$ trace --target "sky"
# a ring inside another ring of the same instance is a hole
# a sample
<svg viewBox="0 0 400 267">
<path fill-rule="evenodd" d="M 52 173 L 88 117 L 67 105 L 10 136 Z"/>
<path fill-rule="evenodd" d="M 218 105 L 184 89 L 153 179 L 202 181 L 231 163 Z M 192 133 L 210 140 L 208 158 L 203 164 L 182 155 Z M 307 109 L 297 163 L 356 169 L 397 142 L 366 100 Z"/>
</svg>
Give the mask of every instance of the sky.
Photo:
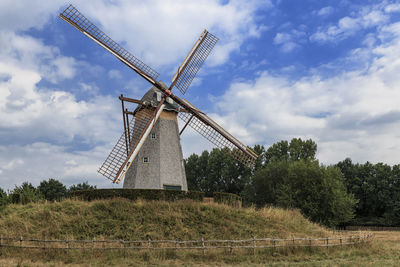
<svg viewBox="0 0 400 267">
<path fill-rule="evenodd" d="M 184 97 L 176 90 L 178 96 L 186 98 L 247 145 L 261 144 L 267 147 L 279 141 L 295 138 L 312 139 L 318 144 L 317 158 L 325 165 L 334 164 L 349 157 L 355 162 L 382 162 L 392 165 L 400 163 L 400 1 L 336 0 L 231 0 L 95 0 L 91 1 L 75 0 L 68 2 L 56 0 L 1 0 L 0 5 L 0 188 L 11 189 L 25 181 L 38 185 L 40 181 L 55 178 L 69 186 L 86 181 L 99 187 L 118 187 L 96 172 L 121 134 L 123 127 L 119 94 L 138 99 L 150 88 L 150 84 L 102 48 L 58 17 L 59 13 L 71 3 L 101 29 L 130 52 L 160 73 L 159 79 L 167 84 L 204 28 L 220 39 Z M 185 131 L 181 137 L 184 157 L 213 147 L 194 131 Z"/>
</svg>

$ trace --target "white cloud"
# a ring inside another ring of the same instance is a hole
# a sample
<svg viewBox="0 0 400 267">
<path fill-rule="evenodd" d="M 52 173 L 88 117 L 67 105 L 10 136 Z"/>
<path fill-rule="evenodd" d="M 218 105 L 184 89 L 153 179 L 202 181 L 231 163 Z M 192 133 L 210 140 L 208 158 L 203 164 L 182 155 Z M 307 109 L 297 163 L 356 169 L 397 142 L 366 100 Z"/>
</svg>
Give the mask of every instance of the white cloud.
<svg viewBox="0 0 400 267">
<path fill-rule="evenodd" d="M 74 77 L 77 63 L 76 60 L 70 57 L 61 56 L 59 49 L 53 46 L 47 46 L 42 43 L 42 41 L 27 35 L 21 35 L 8 31 L 0 31 L 0 44 L 2 48 L 0 52 L 0 59 L 4 69 L 1 73 L 6 73 L 7 65 L 14 66 L 23 66 L 23 69 L 29 70 L 33 70 L 39 74 L 43 78 L 53 83 L 56 83 L 60 81 Z"/>
<path fill-rule="evenodd" d="M 44 80 L 54 84 L 66 80 L 74 78 L 78 67 L 85 64 L 70 57 L 63 56 L 57 47 L 46 45 L 40 40 L 24 34 L 13 32 L 8 29 L 0 29 L 0 44 L 2 48 L 0 52 L 0 187 L 9 188 L 28 180 L 37 184 L 40 180 L 50 178 L 60 178 L 65 183 L 82 182 L 84 178 L 94 181 L 99 178 L 96 174 L 97 168 L 113 145 L 114 137 L 119 135 L 121 130 L 120 107 L 117 99 L 106 96 L 96 95 L 91 97 L 89 101 L 78 100 L 74 94 L 60 89 L 55 86 L 48 88 L 40 86 L 40 82 Z M 95 84 L 80 83 L 80 88 L 92 93 L 98 89 Z M 21 22 L 17 29 L 28 29 L 27 22 Z M 78 165 L 70 164 L 79 161 Z M 105 181 L 101 178 L 100 185 Z"/>
<path fill-rule="evenodd" d="M 220 98 L 216 107 L 220 116 L 213 116 L 235 136 L 247 143 L 252 144 L 261 143 L 269 145 L 280 140 L 287 140 L 294 137 L 311 138 L 316 141 L 319 146 L 319 153 L 318 158 L 325 163 L 334 163 L 348 157 L 360 162 L 369 161 L 397 164 L 400 157 L 400 136 L 399 132 L 400 118 L 400 78 L 398 74 L 400 70 L 400 22 L 382 28 L 377 36 L 392 40 L 376 47 L 359 49 L 358 53 L 366 55 L 361 60 L 371 62 L 368 68 L 349 72 L 342 72 L 334 76 L 326 77 L 319 75 L 317 70 L 313 75 L 301 78 L 294 82 L 283 76 L 273 76 L 267 72 L 263 72 L 255 81 L 233 83 L 228 91 Z M 353 61 L 352 54 L 347 60 Z M 346 64 L 345 58 L 342 63 Z"/>
<path fill-rule="evenodd" d="M 113 69 L 108 72 L 108 76 L 113 79 L 117 79 L 117 80 L 122 78 L 122 76 L 120 72 L 120 71 Z"/>
<path fill-rule="evenodd" d="M 204 27 L 221 39 L 208 63 L 215 65 L 226 62 L 230 53 L 237 50 L 246 39 L 259 36 L 262 31 L 266 29 L 266 25 L 257 25 L 255 12 L 273 7 L 269 0 L 257 0 L 245 1 L 233 0 L 225 3 L 215 0 L 193 1 L 182 0 L 150 1 L 132 1 L 123 0 L 114 2 L 104 1 L 77 2 L 76 7 L 107 34 L 149 65 L 157 68 L 169 64 L 179 64 L 193 45 Z"/>
<path fill-rule="evenodd" d="M 276 34 L 273 40 L 273 41 L 275 45 L 279 45 L 281 46 L 281 50 L 286 53 L 290 52 L 299 47 L 300 47 L 300 43 L 304 43 L 304 38 L 306 35 L 304 31 L 300 31 L 295 29 L 293 29 L 288 32 L 280 32 Z"/>
<path fill-rule="evenodd" d="M 326 16 L 331 14 L 332 12 L 333 14 L 333 9 L 334 11 L 333 7 L 329 6 L 322 8 L 316 13 L 320 16 Z"/>
<path fill-rule="evenodd" d="M 389 13 L 400 12 L 400 4 L 398 3 L 394 3 L 396 4 L 390 4 L 388 5 L 384 8 L 385 12 Z"/>
<path fill-rule="evenodd" d="M 54 178 L 59 180 L 66 185 L 81 183 L 87 180 L 91 184 L 95 184 L 101 187 L 112 187 L 111 183 L 99 174 L 97 172 L 99 165 L 108 151 L 109 147 L 100 146 L 88 151 L 77 151 L 71 152 L 64 146 L 59 146 L 47 143 L 38 142 L 26 145 L 0 145 L 1 156 L 7 153 L 7 158 L 0 156 L 0 187 L 4 189 L 11 189 L 16 185 L 20 185 L 23 181 L 27 181 L 37 186 L 44 179 Z"/>
<path fill-rule="evenodd" d="M 363 29 L 380 26 L 384 25 L 388 20 L 389 16 L 384 12 L 385 6 L 380 4 L 375 6 L 368 6 L 361 8 L 358 12 L 351 16 L 347 16 L 343 17 L 334 25 L 321 26 L 315 33 L 310 36 L 310 40 L 318 42 L 339 41 L 345 39 Z"/>
<path fill-rule="evenodd" d="M 27 1 L 21 0 L 2 0 L 0 3 L 0 31 L 22 31 L 27 30 L 32 28 L 41 29 L 48 21 L 57 11 L 64 2 L 60 0 L 31 0 Z"/>
</svg>

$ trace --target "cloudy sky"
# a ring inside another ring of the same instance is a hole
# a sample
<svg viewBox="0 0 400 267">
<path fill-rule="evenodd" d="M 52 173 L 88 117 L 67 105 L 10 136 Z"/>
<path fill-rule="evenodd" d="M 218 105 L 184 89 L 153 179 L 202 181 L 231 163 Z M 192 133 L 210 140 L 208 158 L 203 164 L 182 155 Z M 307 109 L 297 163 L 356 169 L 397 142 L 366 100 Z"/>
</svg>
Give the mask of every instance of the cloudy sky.
<svg viewBox="0 0 400 267">
<path fill-rule="evenodd" d="M 160 73 L 160 79 L 169 84 L 171 77 L 204 28 L 221 39 L 185 96 L 247 145 L 261 144 L 268 146 L 278 141 L 299 137 L 305 139 L 312 138 L 318 145 L 318 157 L 323 164 L 332 164 L 349 157 L 355 162 L 384 162 L 392 165 L 400 162 L 400 1 L 332 0 L 249 0 L 154 0 L 144 1 L 113 0 L 77 1 L 71 0 L 72 4 L 117 42 Z M 67 185 L 88 181 L 100 187 L 115 187 L 96 171 L 122 132 L 121 106 L 117 96 L 122 94 L 139 99 L 150 85 L 106 51 L 56 16 L 67 6 L 68 2 L 56 0 L 0 0 L 0 188 L 9 189 L 27 180 L 36 185 L 43 179 L 55 178 Z M 183 134 L 182 140 L 185 157 L 212 147 L 201 137 L 189 131 Z"/>
</svg>

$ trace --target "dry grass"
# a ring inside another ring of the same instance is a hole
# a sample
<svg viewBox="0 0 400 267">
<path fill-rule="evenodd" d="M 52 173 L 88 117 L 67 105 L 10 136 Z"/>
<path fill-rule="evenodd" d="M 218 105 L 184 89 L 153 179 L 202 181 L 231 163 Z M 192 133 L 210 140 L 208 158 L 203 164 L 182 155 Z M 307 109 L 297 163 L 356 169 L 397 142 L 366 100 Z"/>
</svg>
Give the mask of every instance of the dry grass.
<svg viewBox="0 0 400 267">
<path fill-rule="evenodd" d="M 202 237 L 206 239 L 233 239 L 253 237 L 274 237 L 279 238 L 302 237 L 324 237 L 336 234 L 308 221 L 298 211 L 275 208 L 266 208 L 258 210 L 252 208 L 236 209 L 224 205 L 200 203 L 191 201 L 165 202 L 132 201 L 120 199 L 89 202 L 69 200 L 58 203 L 40 203 L 25 205 L 12 205 L 0 213 L 0 235 L 55 239 L 142 239 L 150 237 L 152 239 L 196 239 Z M 59 251 L 23 250 L 1 249 L 0 266 L 140 266 L 145 265 L 156 266 L 205 266 L 209 265 L 228 266 L 234 265 L 257 266 L 396 266 L 400 261 L 400 232 L 375 232 L 376 237 L 371 243 L 345 248 L 312 248 L 289 248 L 276 251 L 261 248 L 254 256 L 252 250 L 238 250 L 231 254 L 226 250 L 208 251 L 204 255 L 198 251 L 123 252 L 119 251 L 104 252 L 80 251 Z M 358 232 L 352 234 L 364 234 Z"/>
<path fill-rule="evenodd" d="M 293 237 L 324 237 L 330 235 L 329 231 L 315 224 L 311 223 L 295 210 L 287 210 L 276 208 L 268 208 L 257 210 L 251 208 L 243 209 L 237 209 L 225 205 L 201 203 L 192 201 L 165 202 L 159 201 L 131 201 L 124 199 L 89 201 L 66 200 L 58 203 L 36 203 L 25 205 L 11 205 L 0 213 L 0 235 L 16 237 L 20 236 L 36 238 L 59 239 L 122 239 L 126 240 L 149 239 L 176 239 L 187 240 L 204 238 L 205 239 L 233 239 L 257 237 L 276 237 L 280 238 Z"/>
</svg>

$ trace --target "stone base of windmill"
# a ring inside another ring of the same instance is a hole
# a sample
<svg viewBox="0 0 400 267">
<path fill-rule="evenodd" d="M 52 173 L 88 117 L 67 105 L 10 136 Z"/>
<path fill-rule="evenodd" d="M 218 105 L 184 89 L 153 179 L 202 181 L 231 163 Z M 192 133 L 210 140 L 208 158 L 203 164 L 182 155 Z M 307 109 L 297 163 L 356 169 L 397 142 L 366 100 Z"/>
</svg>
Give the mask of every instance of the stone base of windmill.
<svg viewBox="0 0 400 267">
<path fill-rule="evenodd" d="M 156 189 L 170 189 L 187 191 L 187 184 L 184 166 L 182 150 L 180 142 L 179 131 L 177 120 L 177 112 L 163 111 L 160 117 L 147 138 L 140 151 L 126 174 L 124 181 L 123 188 Z"/>
</svg>

